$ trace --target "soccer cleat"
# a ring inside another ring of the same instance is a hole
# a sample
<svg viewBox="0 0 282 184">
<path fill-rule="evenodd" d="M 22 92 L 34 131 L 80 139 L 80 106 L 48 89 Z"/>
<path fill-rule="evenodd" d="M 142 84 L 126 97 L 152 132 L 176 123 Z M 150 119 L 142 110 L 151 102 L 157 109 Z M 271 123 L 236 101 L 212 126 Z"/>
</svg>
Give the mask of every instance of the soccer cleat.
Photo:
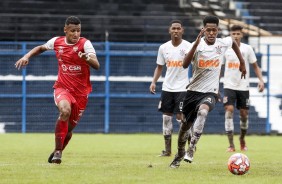
<svg viewBox="0 0 282 184">
<path fill-rule="evenodd" d="M 170 165 L 169 167 L 172 168 L 178 168 L 180 166 L 180 162 L 181 162 L 184 156 L 185 152 L 184 150 L 182 153 L 181 151 L 181 154 L 176 153 L 178 154 L 176 154 L 174 159 Z"/>
<path fill-rule="evenodd" d="M 184 161 L 190 163 L 194 162 L 193 161 L 193 156 L 195 149 L 190 149 L 190 146 L 184 157 Z"/>
<path fill-rule="evenodd" d="M 49 157 L 48 159 L 48 163 L 52 163 L 52 159 L 54 155 L 54 152 L 52 152 Z"/>
<path fill-rule="evenodd" d="M 53 163 L 60 164 L 61 162 L 62 152 L 60 151 L 56 151 L 55 150 L 54 155 L 51 161 Z"/>
<path fill-rule="evenodd" d="M 240 147 L 241 151 L 247 151 L 248 149 L 246 145 L 246 143 L 244 139 L 239 139 L 240 141 Z"/>
<path fill-rule="evenodd" d="M 161 154 L 160 153 L 159 157 L 170 157 L 171 155 L 171 153 L 164 150 L 163 150 Z"/>
<path fill-rule="evenodd" d="M 235 148 L 233 147 L 228 147 L 226 151 L 227 152 L 235 152 Z"/>
</svg>

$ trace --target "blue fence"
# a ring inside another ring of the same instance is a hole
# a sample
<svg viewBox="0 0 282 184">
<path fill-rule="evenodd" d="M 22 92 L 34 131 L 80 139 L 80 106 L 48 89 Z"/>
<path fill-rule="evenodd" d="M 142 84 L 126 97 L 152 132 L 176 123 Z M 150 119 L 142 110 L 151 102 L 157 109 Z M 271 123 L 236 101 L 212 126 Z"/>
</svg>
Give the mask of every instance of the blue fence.
<svg viewBox="0 0 282 184">
<path fill-rule="evenodd" d="M 93 87 L 93 91 L 89 97 L 89 102 L 87 108 L 76 129 L 77 132 L 82 132 L 125 133 L 150 132 L 154 133 L 162 131 L 162 115 L 157 110 L 161 89 L 161 79 L 157 85 L 157 95 L 153 95 L 149 93 L 149 87 L 156 64 L 157 51 L 160 44 L 152 43 L 123 43 L 103 42 L 94 44 L 101 67 L 99 71 L 91 70 L 91 82 Z M 58 113 L 53 101 L 52 87 L 57 75 L 57 61 L 53 52 L 46 52 L 41 55 L 32 58 L 27 68 L 19 71 L 14 68 L 14 63 L 28 51 L 42 42 L 0 42 L 0 59 L 1 64 L 0 73 L 0 98 L 1 102 L 0 111 L 0 124 L 2 123 L 6 132 L 52 132 Z M 215 110 L 211 112 L 207 120 L 205 131 L 207 133 L 224 133 L 224 112 L 222 104 L 217 104 Z M 251 105 L 250 112 L 250 133 L 270 133 L 271 129 L 268 117 L 270 116 L 268 110 L 267 117 L 259 117 L 258 112 Z M 234 118 L 236 131 L 239 131 L 239 116 Z M 178 125 L 175 120 L 174 128 L 177 132 Z M 270 91 L 267 89 L 267 99 L 271 96 Z M 267 102 L 266 110 L 269 106 L 269 99 Z"/>
</svg>

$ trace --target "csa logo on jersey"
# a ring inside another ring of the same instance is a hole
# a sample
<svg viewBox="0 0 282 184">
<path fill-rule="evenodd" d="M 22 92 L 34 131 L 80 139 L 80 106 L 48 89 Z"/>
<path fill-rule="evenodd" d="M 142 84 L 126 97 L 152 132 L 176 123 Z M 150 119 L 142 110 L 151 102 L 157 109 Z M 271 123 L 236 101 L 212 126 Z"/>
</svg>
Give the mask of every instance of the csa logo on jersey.
<svg viewBox="0 0 282 184">
<path fill-rule="evenodd" d="M 61 55 L 64 51 L 63 50 L 63 47 L 61 46 L 58 47 L 58 51 Z"/>
<path fill-rule="evenodd" d="M 76 46 L 74 46 L 73 49 L 74 52 L 77 52 L 78 51 L 78 47 Z"/>
</svg>

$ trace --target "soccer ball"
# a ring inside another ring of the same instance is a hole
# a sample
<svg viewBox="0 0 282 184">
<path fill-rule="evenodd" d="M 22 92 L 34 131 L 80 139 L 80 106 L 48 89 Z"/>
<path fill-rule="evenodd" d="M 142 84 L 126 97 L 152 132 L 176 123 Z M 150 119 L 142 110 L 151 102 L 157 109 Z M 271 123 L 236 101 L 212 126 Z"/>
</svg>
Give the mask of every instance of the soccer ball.
<svg viewBox="0 0 282 184">
<path fill-rule="evenodd" d="M 232 155 L 231 155 L 229 159 L 228 160 L 228 168 L 231 173 L 235 175 L 243 175 L 247 173 L 250 168 L 250 162 L 248 158 L 245 154 L 240 153 L 236 153 Z"/>
</svg>

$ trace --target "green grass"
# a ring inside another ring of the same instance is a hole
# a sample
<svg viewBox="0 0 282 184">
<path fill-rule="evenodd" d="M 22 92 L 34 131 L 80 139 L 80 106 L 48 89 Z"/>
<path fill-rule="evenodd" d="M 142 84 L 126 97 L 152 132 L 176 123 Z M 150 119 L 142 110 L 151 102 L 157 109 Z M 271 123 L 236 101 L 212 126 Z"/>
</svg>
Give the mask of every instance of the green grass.
<svg viewBox="0 0 282 184">
<path fill-rule="evenodd" d="M 73 138 L 66 149 L 63 154 L 63 161 L 61 165 L 48 164 L 47 159 L 54 146 L 54 134 L 0 134 L 0 183 L 12 184 L 17 183 L 37 184 L 42 183 L 47 184 L 62 183 L 67 184 L 71 183 L 78 184 L 86 183 L 117 184 L 137 184 L 141 183 L 152 184 L 186 183 L 195 184 L 236 184 L 240 183 L 249 184 L 259 183 L 260 184 L 275 184 L 281 183 L 282 168 L 281 143 L 281 137 L 277 136 L 247 136 L 247 144 L 250 149 L 246 153 L 251 162 L 250 172 L 245 175 L 241 176 L 232 175 L 227 168 L 227 161 L 231 153 L 226 153 L 227 143 L 227 138 L 223 135 L 203 135 L 197 146 L 197 151 L 194 157 L 194 161 L 191 165 L 183 161 L 178 169 L 172 169 L 168 167 L 173 157 L 162 158 L 157 156 L 163 148 L 163 140 L 162 135 L 158 134 L 78 134 L 74 133 Z M 173 135 L 173 150 L 175 154 L 177 134 Z M 235 136 L 235 145 L 239 148 L 238 136 Z M 148 167 L 151 163 L 152 167 Z"/>
</svg>

